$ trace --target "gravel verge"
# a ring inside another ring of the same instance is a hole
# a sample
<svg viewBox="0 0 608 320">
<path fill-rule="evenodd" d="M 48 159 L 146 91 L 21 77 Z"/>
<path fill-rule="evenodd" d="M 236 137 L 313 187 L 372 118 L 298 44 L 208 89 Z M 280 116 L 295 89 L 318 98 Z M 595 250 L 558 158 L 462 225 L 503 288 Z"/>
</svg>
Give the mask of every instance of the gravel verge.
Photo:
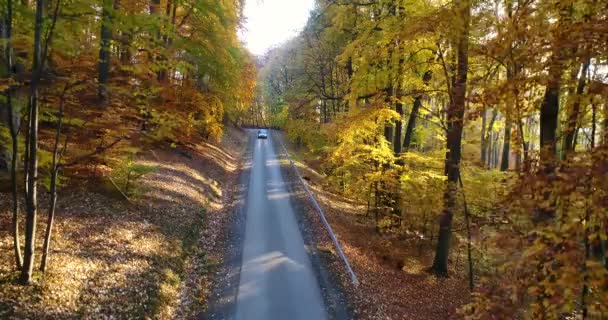
<svg viewBox="0 0 608 320">
<path fill-rule="evenodd" d="M 225 235 L 222 240 L 224 244 L 222 250 L 224 258 L 223 262 L 215 274 L 213 289 L 208 301 L 208 309 L 199 315 L 199 319 L 231 319 L 235 313 L 236 299 L 238 292 L 242 254 L 246 217 L 245 207 L 246 203 L 247 188 L 249 183 L 252 154 L 253 141 L 250 137 L 246 150 L 243 154 L 242 159 L 239 165 L 239 178 L 238 183 L 233 186 L 233 198 L 227 212 L 232 213 L 226 229 Z"/>
</svg>

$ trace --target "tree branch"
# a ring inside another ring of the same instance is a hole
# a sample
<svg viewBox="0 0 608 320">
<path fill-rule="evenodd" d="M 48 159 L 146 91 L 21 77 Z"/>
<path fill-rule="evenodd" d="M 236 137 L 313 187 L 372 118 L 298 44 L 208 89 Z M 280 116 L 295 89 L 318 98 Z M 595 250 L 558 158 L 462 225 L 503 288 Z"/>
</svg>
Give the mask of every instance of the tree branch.
<svg viewBox="0 0 608 320">
<path fill-rule="evenodd" d="M 101 154 L 106 151 L 113 147 L 124 139 L 124 137 L 120 137 L 113 142 L 105 146 L 100 146 L 98 147 L 93 151 L 89 153 L 79 157 L 70 162 L 61 165 L 61 167 L 69 167 L 77 164 L 82 161 L 97 155 Z"/>
</svg>

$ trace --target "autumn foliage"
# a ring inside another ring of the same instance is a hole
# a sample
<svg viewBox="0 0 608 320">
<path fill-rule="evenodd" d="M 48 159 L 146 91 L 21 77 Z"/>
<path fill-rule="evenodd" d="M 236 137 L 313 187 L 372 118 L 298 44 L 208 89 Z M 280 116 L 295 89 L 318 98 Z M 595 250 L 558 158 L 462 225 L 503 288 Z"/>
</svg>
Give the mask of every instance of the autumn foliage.
<svg viewBox="0 0 608 320">
<path fill-rule="evenodd" d="M 99 175 L 98 165 L 110 171 L 116 168 L 114 176 L 127 176 L 134 179 L 155 170 L 134 165 L 128 166 L 134 155 L 152 145 L 168 145 L 174 147 L 202 140 L 217 141 L 223 134 L 225 125 L 238 124 L 245 109 L 250 103 L 255 86 L 255 63 L 236 36 L 242 17 L 242 3 L 238 1 L 187 1 L 157 0 L 145 1 L 105 0 L 75 1 L 55 0 L 18 1 L 6 0 L 1 2 L 2 57 L 1 62 L 2 91 L 0 133 L 0 161 L 11 177 L 6 184 L 13 193 L 12 219 L 16 269 L 21 270 L 21 283 L 28 284 L 33 281 L 37 260 L 36 241 L 44 241 L 40 271 L 45 271 L 51 243 L 58 189 L 67 184 L 69 178 L 84 179 Z M 37 239 L 38 193 L 44 190 L 50 193 L 44 240 Z M 25 214 L 25 243 L 20 243 L 22 229 L 19 222 Z M 25 199 L 23 213 L 20 207 L 22 195 Z M 120 190 L 125 196 L 132 193 L 128 190 Z M 100 175 L 113 177 L 106 172 Z"/>
<path fill-rule="evenodd" d="M 388 1 L 318 1 L 304 30 L 295 38 L 268 53 L 262 61 L 257 111 L 272 123 L 283 127 L 290 138 L 320 171 L 330 189 L 367 205 L 378 234 L 391 238 L 394 246 L 403 244 L 399 239 L 417 239 L 418 246 L 435 257 L 429 271 L 439 276 L 466 274 L 471 292 L 471 304 L 461 307 L 461 315 L 476 319 L 514 318 L 553 319 L 574 315 L 587 320 L 607 317 L 607 196 L 606 173 L 608 133 L 606 72 L 607 42 L 606 2 L 596 1 L 477 1 L 440 2 L 392 0 Z M 456 269 L 452 261 L 461 257 L 467 261 L 465 270 Z"/>
</svg>

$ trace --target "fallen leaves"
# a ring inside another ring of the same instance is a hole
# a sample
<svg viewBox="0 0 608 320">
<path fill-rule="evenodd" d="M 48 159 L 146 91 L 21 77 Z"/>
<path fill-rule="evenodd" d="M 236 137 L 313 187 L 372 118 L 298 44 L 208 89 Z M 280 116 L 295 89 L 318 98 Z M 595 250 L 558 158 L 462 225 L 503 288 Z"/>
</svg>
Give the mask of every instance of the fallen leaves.
<svg viewBox="0 0 608 320">
<path fill-rule="evenodd" d="M 18 274 L 13 270 L 12 239 L 9 232 L 10 223 L 8 212 L 0 212 L 0 318 L 5 319 L 115 319 L 154 318 L 159 319 L 192 318 L 202 310 L 212 279 L 208 267 L 209 261 L 221 260 L 220 237 L 229 212 L 224 210 L 224 202 L 229 201 L 226 190 L 230 189 L 237 171 L 237 152 L 242 149 L 242 134 L 232 130 L 222 146 L 199 146 L 191 159 L 180 156 L 170 150 L 156 150 L 157 156 L 139 160 L 145 164 L 149 162 L 159 166 L 159 170 L 141 178 L 148 192 L 132 206 L 105 195 L 98 187 L 71 186 L 68 190 L 60 190 L 56 226 L 47 274 L 38 275 L 34 285 L 25 288 L 14 282 Z M 0 194 L 0 208 L 9 208 L 9 194 Z M 46 203 L 46 195 L 41 195 L 41 205 Z"/>
<path fill-rule="evenodd" d="M 353 286 L 342 262 L 334 252 L 333 245 L 316 211 L 304 192 L 300 191 L 297 195 L 297 199 L 305 214 L 308 227 L 312 230 L 318 250 L 329 254 L 322 255 L 323 260 L 338 281 L 337 285 L 343 288 L 352 318 L 359 319 L 391 319 L 400 320 L 404 319 L 423 320 L 448 319 L 457 318 L 456 309 L 469 301 L 468 289 L 463 278 L 457 275 L 447 279 L 438 279 L 426 273 L 425 266 L 430 266 L 430 257 L 427 255 L 419 256 L 416 252 L 418 248 L 410 247 L 394 239 L 376 235 L 372 219 L 365 219 L 365 206 L 352 202 L 322 188 L 323 179 L 308 182 L 310 188 L 318 199 L 326 214 L 327 219 L 338 237 L 344 251 L 360 282 L 357 288 Z M 299 182 L 287 162 L 282 161 L 284 178 L 287 184 Z M 314 172 L 303 161 L 297 164 L 303 172 Z"/>
</svg>

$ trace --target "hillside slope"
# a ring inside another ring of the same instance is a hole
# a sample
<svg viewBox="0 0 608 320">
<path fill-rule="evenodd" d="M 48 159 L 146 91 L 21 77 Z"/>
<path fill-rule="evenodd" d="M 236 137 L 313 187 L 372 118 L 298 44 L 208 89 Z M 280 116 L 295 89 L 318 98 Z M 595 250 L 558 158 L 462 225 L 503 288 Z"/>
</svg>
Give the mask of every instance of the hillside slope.
<svg viewBox="0 0 608 320">
<path fill-rule="evenodd" d="M 50 257 L 50 266 L 46 274 L 37 277 L 35 285 L 24 287 L 14 283 L 18 275 L 14 270 L 12 239 L 10 235 L 10 195 L 0 192 L 0 318 L 64 319 L 69 318 L 121 319 L 144 318 L 192 318 L 203 310 L 211 283 L 211 274 L 222 258 L 221 237 L 232 216 L 231 204 L 240 166 L 240 156 L 246 145 L 246 138 L 242 131 L 229 128 L 223 140 L 217 144 L 201 143 L 180 149 L 165 147 L 142 153 L 136 159 L 137 164 L 157 167 L 155 171 L 146 175 L 138 182 L 139 196 L 127 202 L 104 178 L 92 179 L 94 183 L 68 185 L 59 192 L 56 226 Z M 48 197 L 40 192 L 41 202 L 38 232 L 41 240 Z M 42 244 L 39 240 L 37 255 L 38 260 Z"/>
</svg>

